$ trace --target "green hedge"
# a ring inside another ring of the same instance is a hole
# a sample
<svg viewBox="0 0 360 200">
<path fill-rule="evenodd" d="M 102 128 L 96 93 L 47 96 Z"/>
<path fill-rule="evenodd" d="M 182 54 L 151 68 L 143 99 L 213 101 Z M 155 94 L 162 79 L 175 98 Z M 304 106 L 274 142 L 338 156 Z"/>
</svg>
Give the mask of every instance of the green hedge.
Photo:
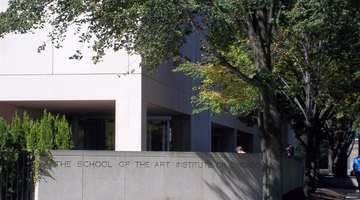
<svg viewBox="0 0 360 200">
<path fill-rule="evenodd" d="M 72 136 L 71 128 L 65 117 L 66 116 L 54 115 L 44 110 L 43 114 L 40 120 L 34 120 L 25 111 L 21 119 L 16 113 L 9 125 L 1 116 L 0 119 L 0 179 L 1 195 L 2 199 L 18 199 L 25 194 L 29 194 L 29 188 L 33 188 L 30 185 L 37 181 L 38 178 L 42 176 L 51 176 L 47 169 L 49 165 L 53 162 L 51 157 L 50 150 L 55 149 L 60 149 L 64 150 L 69 149 L 73 149 L 74 146 Z"/>
</svg>

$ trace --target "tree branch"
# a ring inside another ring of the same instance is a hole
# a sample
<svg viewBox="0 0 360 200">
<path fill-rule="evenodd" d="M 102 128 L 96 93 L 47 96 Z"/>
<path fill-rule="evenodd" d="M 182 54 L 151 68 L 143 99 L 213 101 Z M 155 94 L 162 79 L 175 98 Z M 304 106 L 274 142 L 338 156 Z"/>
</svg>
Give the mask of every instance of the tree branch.
<svg viewBox="0 0 360 200">
<path fill-rule="evenodd" d="M 300 101 L 298 97 L 294 96 L 296 97 L 292 97 L 284 92 L 283 90 L 282 93 L 283 94 L 284 94 L 288 100 L 293 101 L 294 101 L 298 108 L 300 109 L 304 116 L 307 121 L 307 117 L 304 106 L 303 107 L 302 101 Z M 281 81 L 287 86 L 288 86 L 287 82 L 282 78 L 281 77 Z"/>
<path fill-rule="evenodd" d="M 320 118 L 321 121 L 324 121 L 325 119 L 329 119 L 334 113 L 333 114 L 334 104 L 331 104 L 325 111 L 324 113 Z"/>
<path fill-rule="evenodd" d="M 300 135 L 302 134 L 295 134 L 295 136 L 299 141 L 301 145 L 305 148 L 307 148 L 307 145 L 305 141 L 301 139 Z"/>
<path fill-rule="evenodd" d="M 250 78 L 244 74 L 237 68 L 232 65 L 218 52 L 216 50 L 208 41 L 203 32 L 199 26 L 194 20 L 194 17 L 190 15 L 189 11 L 186 9 L 184 9 L 184 12 L 187 17 L 190 24 L 193 29 L 199 36 L 201 41 L 214 57 L 216 57 L 224 67 L 225 67 L 230 71 L 235 74 L 241 79 L 245 82 L 251 85 L 258 87 L 261 85 L 259 81 Z"/>
</svg>

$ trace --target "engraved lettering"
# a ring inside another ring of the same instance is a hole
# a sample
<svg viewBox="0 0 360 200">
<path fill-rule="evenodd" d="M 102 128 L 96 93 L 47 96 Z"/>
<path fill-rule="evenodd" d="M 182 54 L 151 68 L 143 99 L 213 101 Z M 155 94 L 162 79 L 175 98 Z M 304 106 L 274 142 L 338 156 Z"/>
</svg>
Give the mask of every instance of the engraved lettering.
<svg viewBox="0 0 360 200">
<path fill-rule="evenodd" d="M 56 165 L 56 167 L 71 167 L 71 161 L 55 161 Z"/>
<path fill-rule="evenodd" d="M 135 161 L 135 163 L 136 167 L 143 168 L 149 168 L 150 166 L 150 162 L 148 161 L 143 162 L 139 161 Z"/>
<path fill-rule="evenodd" d="M 119 164 L 120 167 L 123 168 L 130 166 L 130 161 L 120 161 Z"/>
<path fill-rule="evenodd" d="M 155 168 L 160 167 L 164 167 L 168 168 L 169 167 L 169 163 L 171 162 L 156 162 L 154 166 Z"/>
<path fill-rule="evenodd" d="M 111 166 L 110 161 L 90 161 L 86 160 L 88 161 L 78 161 L 77 163 L 77 167 L 84 167 L 89 168 L 87 167 L 94 168 L 112 168 L 112 164 Z"/>
</svg>

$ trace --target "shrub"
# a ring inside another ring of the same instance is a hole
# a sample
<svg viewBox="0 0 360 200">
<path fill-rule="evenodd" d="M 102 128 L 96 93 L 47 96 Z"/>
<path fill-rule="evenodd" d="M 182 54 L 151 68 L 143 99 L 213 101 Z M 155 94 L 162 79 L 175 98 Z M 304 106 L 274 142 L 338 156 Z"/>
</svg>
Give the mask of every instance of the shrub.
<svg viewBox="0 0 360 200">
<path fill-rule="evenodd" d="M 60 149 L 64 150 L 73 148 L 73 144 L 71 128 L 64 115 L 61 118 L 58 114 L 54 117 L 51 113 L 44 110 L 42 118 L 39 120 L 35 120 L 30 117 L 27 112 L 24 112 L 22 120 L 20 118 L 17 113 L 15 114 L 10 125 L 2 118 L 0 118 L 0 177 L 8 177 L 6 178 L 0 178 L 0 191 L 2 192 L 1 197 L 16 199 L 20 198 L 19 195 L 24 195 L 17 192 L 17 190 L 27 190 L 33 187 L 29 187 L 29 183 L 33 183 L 37 181 L 38 177 L 45 176 L 51 176 L 47 169 L 49 165 L 53 163 L 50 150 L 55 149 Z M 26 174 L 20 174 L 19 170 L 23 172 L 30 172 Z"/>
</svg>

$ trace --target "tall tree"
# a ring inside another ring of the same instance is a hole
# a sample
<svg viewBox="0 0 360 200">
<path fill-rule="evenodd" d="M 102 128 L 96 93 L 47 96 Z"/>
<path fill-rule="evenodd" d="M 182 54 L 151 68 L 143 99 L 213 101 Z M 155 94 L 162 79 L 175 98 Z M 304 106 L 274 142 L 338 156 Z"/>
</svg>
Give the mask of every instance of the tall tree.
<svg viewBox="0 0 360 200">
<path fill-rule="evenodd" d="M 338 111 L 336 105 L 340 103 L 345 103 L 351 95 L 358 94 L 358 90 L 354 87 L 359 80 L 355 74 L 359 72 L 359 61 L 360 57 L 356 49 L 358 49 L 360 44 L 359 38 L 359 26 L 358 22 L 359 10 L 354 3 L 354 1 L 305 1 L 299 0 L 288 4 L 289 9 L 284 12 L 281 29 L 278 30 L 278 42 L 275 46 L 275 50 L 279 63 L 274 64 L 280 67 L 278 71 L 284 86 L 281 90 L 283 95 L 287 97 L 289 103 L 298 114 L 296 119 L 302 121 L 307 141 L 303 142 L 306 147 L 305 195 L 317 188 L 318 162 L 318 149 L 321 139 L 325 137 L 324 128 L 324 124 Z"/>
</svg>

